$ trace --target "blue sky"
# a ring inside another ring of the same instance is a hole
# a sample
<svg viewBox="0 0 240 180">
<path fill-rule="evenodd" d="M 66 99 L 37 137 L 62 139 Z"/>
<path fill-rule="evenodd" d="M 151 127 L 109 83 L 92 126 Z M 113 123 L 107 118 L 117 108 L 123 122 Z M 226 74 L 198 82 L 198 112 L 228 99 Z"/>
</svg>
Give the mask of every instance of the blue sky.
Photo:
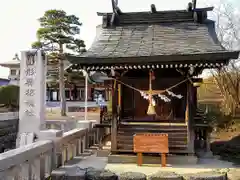
<svg viewBox="0 0 240 180">
<path fill-rule="evenodd" d="M 96 12 L 112 12 L 111 4 L 111 0 L 40 0 L 8 0 L 1 3 L 0 20 L 1 24 L 0 33 L 0 43 L 1 55 L 0 62 L 3 62 L 11 60 L 16 52 L 18 53 L 22 50 L 30 48 L 31 43 L 36 40 L 36 31 L 39 26 L 37 19 L 42 16 L 45 10 L 52 9 L 62 9 L 70 14 L 74 14 L 79 17 L 83 25 L 81 29 L 81 37 L 86 43 L 87 47 L 90 46 L 95 36 L 96 26 L 101 24 L 101 18 L 96 15 Z M 119 0 L 119 6 L 123 12 L 134 11 L 150 10 L 150 4 L 156 4 L 157 10 L 174 9 L 185 9 L 190 0 Z M 198 0 L 197 5 L 199 7 L 204 7 L 208 4 L 213 5 L 218 5 L 220 0 Z M 0 77 L 7 77 L 9 71 L 5 68 L 0 68 Z M 239 0 L 231 0 L 236 6 L 240 6 Z"/>
</svg>

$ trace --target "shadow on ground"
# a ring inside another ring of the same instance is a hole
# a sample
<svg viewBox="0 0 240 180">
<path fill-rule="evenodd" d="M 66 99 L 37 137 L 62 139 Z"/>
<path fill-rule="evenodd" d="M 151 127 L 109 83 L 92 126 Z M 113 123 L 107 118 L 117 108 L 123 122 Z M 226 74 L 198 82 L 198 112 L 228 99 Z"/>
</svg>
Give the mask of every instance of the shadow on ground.
<svg viewBox="0 0 240 180">
<path fill-rule="evenodd" d="M 216 141 L 211 144 L 211 149 L 214 154 L 214 155 L 218 155 L 222 158 L 221 159 L 233 162 L 236 166 L 240 167 L 240 135 L 237 136 L 227 141 Z"/>
</svg>

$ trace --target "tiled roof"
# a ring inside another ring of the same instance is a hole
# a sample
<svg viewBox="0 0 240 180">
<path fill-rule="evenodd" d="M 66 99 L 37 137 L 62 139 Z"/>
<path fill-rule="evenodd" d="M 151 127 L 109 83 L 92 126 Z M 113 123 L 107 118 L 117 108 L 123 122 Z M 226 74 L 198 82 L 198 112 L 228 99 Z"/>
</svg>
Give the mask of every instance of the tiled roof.
<svg viewBox="0 0 240 180">
<path fill-rule="evenodd" d="M 94 42 L 88 51 L 80 56 L 69 56 L 68 59 L 72 64 L 91 65 L 115 64 L 138 63 L 166 63 L 170 62 L 177 63 L 205 63 L 209 62 L 218 63 L 225 63 L 230 59 L 237 59 L 239 52 L 233 52 L 225 50 L 218 41 L 215 29 L 214 21 L 208 20 L 206 16 L 205 17 L 207 11 L 212 10 L 212 8 L 204 8 L 202 9 L 196 9 L 193 11 L 182 10 L 172 11 L 158 11 L 154 13 L 148 12 L 123 13 L 117 14 L 115 18 L 113 13 L 98 13 L 98 15 L 103 16 L 103 25 L 97 27 L 97 34 Z"/>
<path fill-rule="evenodd" d="M 114 28 L 101 28 L 100 32 L 96 38 L 96 40 L 91 47 L 82 57 L 106 58 L 123 57 L 150 56 L 170 55 L 185 54 L 197 54 L 217 52 L 221 52 L 226 50 L 217 42 L 214 26 L 214 22 L 209 21 L 205 24 L 199 24 L 192 22 L 180 22 L 157 24 L 145 24 L 122 26 L 118 26 Z"/>
</svg>

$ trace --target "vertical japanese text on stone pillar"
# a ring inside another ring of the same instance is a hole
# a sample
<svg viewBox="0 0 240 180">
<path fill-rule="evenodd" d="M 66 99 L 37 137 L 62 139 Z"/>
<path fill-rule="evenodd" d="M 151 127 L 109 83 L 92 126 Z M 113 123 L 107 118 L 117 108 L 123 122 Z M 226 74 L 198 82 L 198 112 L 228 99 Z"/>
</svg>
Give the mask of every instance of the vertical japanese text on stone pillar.
<svg viewBox="0 0 240 180">
<path fill-rule="evenodd" d="M 36 49 L 30 50 L 21 52 L 20 71 L 20 94 L 19 123 L 17 143 L 17 146 L 25 145 L 33 142 L 35 135 L 38 137 L 42 129 L 45 129 L 45 110 L 46 78 L 46 56 L 42 50 Z"/>
<path fill-rule="evenodd" d="M 32 49 L 34 50 L 24 51 L 22 53 L 20 68 L 20 96 L 19 129 L 19 133 L 33 132 L 37 134 L 41 131 L 40 130 L 45 128 L 45 101 L 46 87 L 45 89 L 46 83 L 46 58 L 44 53 L 40 50 Z"/>
<path fill-rule="evenodd" d="M 34 89 L 34 84 L 36 76 L 36 63 L 35 59 L 36 53 L 32 52 L 27 52 L 26 62 L 24 71 L 25 75 L 25 80 L 24 84 L 25 88 L 25 99 L 26 99 L 24 103 L 26 108 L 24 112 L 25 113 L 25 117 L 29 117 L 37 115 L 36 114 L 35 110 L 34 112 L 35 103 L 36 103 L 34 98 L 36 91 L 35 87 Z"/>
</svg>

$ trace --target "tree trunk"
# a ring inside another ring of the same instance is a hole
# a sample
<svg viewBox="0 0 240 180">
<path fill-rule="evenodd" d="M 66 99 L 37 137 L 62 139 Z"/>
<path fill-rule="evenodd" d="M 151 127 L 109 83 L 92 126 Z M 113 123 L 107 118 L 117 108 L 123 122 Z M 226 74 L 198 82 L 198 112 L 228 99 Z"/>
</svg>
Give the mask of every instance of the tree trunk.
<svg viewBox="0 0 240 180">
<path fill-rule="evenodd" d="M 60 44 L 60 54 L 61 58 L 59 60 L 59 87 L 60 93 L 61 109 L 61 116 L 66 116 L 66 105 L 65 90 L 64 74 L 64 63 L 62 58 L 63 50 L 63 46 L 64 45 Z"/>
</svg>

